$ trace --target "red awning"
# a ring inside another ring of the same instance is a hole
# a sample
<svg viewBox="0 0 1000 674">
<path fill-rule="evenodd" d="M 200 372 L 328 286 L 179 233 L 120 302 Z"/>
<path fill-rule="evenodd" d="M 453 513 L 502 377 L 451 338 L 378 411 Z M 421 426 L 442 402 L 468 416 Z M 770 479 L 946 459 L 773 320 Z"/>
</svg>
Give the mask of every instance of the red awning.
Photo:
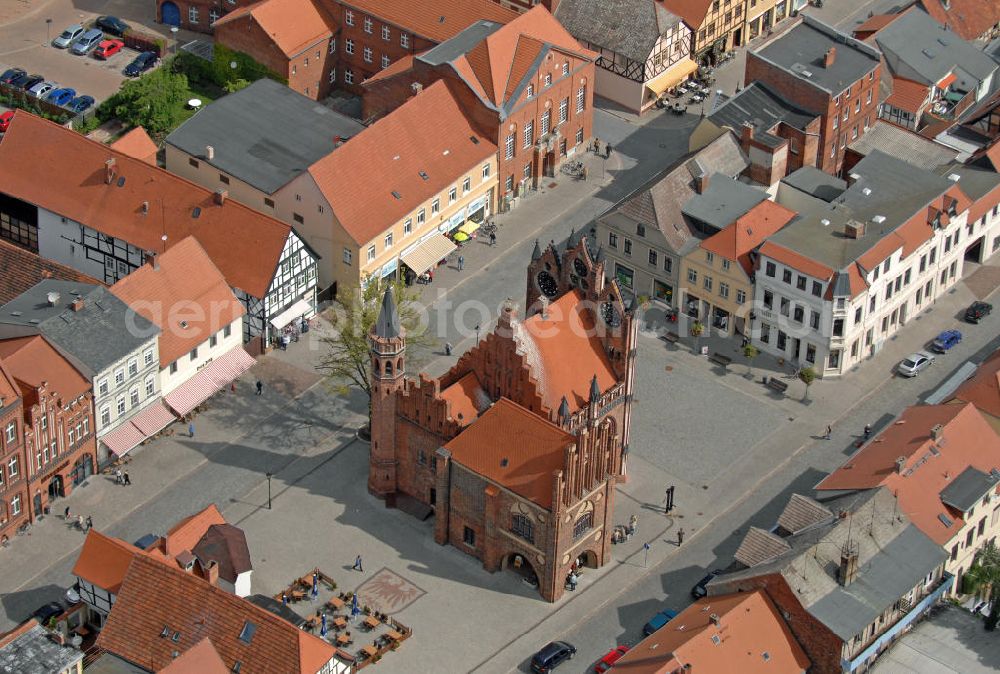
<svg viewBox="0 0 1000 674">
<path fill-rule="evenodd" d="M 177 418 L 164 403 L 162 400 L 157 400 L 144 410 L 130 419 L 130 422 L 141 432 L 147 437 L 151 436 L 161 430 Z"/>
<path fill-rule="evenodd" d="M 251 368 L 256 362 L 242 347 L 238 347 L 212 361 L 195 374 L 187 381 L 165 397 L 165 402 L 178 416 L 183 416 Z"/>
<path fill-rule="evenodd" d="M 126 422 L 116 429 L 101 437 L 100 441 L 107 446 L 109 450 L 118 456 L 122 456 L 142 442 L 147 436 L 130 422 Z"/>
<path fill-rule="evenodd" d="M 950 73 L 937 83 L 937 87 L 941 89 L 946 89 L 949 85 L 957 80 L 957 76 L 953 72 Z"/>
</svg>

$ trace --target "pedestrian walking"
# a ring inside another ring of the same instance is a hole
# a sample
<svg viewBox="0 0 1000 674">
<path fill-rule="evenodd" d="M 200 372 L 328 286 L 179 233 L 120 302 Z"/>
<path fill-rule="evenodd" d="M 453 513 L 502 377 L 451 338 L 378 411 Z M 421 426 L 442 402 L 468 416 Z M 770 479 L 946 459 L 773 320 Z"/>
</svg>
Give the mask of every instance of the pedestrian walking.
<svg viewBox="0 0 1000 674">
<path fill-rule="evenodd" d="M 129 474 L 127 470 L 122 473 L 124 474 L 123 475 L 124 485 L 129 486 L 131 486 L 131 483 Z"/>
<path fill-rule="evenodd" d="M 863 435 L 864 433 L 864 439 L 867 440 L 870 438 L 872 431 L 871 425 L 870 424 L 866 424 L 864 428 Z"/>
<path fill-rule="evenodd" d="M 829 440 L 831 439 L 832 429 L 830 425 L 827 425 L 825 433 L 823 437 L 824 440 Z"/>
<path fill-rule="evenodd" d="M 256 382 L 256 395 L 261 396 L 262 394 L 263 385 L 262 381 L 258 380 Z"/>
<path fill-rule="evenodd" d="M 123 481 L 122 472 L 120 468 L 116 468 L 115 471 L 115 480 L 116 484 L 122 484 Z"/>
<path fill-rule="evenodd" d="M 85 524 L 86 528 L 86 532 L 93 528 L 93 523 L 92 518 L 91 516 L 87 516 Z"/>
<path fill-rule="evenodd" d="M 605 159 L 609 159 L 612 152 L 612 148 L 610 144 L 606 144 L 605 149 Z"/>
<path fill-rule="evenodd" d="M 445 345 L 445 352 L 446 356 L 451 356 L 452 354 L 453 349 L 452 345 L 448 342 L 446 342 Z"/>
<path fill-rule="evenodd" d="M 357 570 L 363 572 L 362 561 L 362 557 L 357 554 L 352 570 Z"/>
<path fill-rule="evenodd" d="M 68 506 L 67 506 L 64 511 L 64 520 L 67 521 L 70 519 L 71 515 L 70 507 Z"/>
<path fill-rule="evenodd" d="M 84 531 L 85 531 L 84 527 L 85 525 L 84 518 L 82 515 L 78 515 L 76 521 L 76 525 L 79 530 Z"/>
<path fill-rule="evenodd" d="M 465 264 L 464 256 L 460 255 L 459 254 L 458 261 L 458 270 L 461 271 L 464 269 L 464 262 Z"/>
<path fill-rule="evenodd" d="M 685 533 L 683 528 L 678 529 L 677 538 L 677 545 L 679 548 L 682 544 L 684 539 Z"/>
<path fill-rule="evenodd" d="M 496 233 L 491 231 L 490 236 L 490 246 L 495 246 L 497 239 Z"/>
<path fill-rule="evenodd" d="M 195 434 L 195 427 L 193 423 L 194 422 L 190 422 L 188 427 L 189 437 L 193 438 Z"/>
<path fill-rule="evenodd" d="M 595 136 L 593 147 L 594 152 L 599 155 L 600 153 L 600 143 L 599 139 Z"/>
</svg>

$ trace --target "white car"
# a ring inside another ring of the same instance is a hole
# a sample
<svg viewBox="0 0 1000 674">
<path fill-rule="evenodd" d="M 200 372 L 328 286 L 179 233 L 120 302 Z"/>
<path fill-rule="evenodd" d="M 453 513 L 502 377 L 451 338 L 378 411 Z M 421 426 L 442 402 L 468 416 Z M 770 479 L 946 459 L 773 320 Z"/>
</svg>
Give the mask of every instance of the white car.
<svg viewBox="0 0 1000 674">
<path fill-rule="evenodd" d="M 82 36 L 85 31 L 84 27 L 79 24 L 75 24 L 68 27 L 56 38 L 52 42 L 53 46 L 65 49 L 70 47 L 78 38 Z"/>
<path fill-rule="evenodd" d="M 909 377 L 913 377 L 919 374 L 920 372 L 934 363 L 934 356 L 923 352 L 917 352 L 908 356 L 901 361 L 897 367 L 898 372 L 903 376 Z"/>
<path fill-rule="evenodd" d="M 28 90 L 28 93 L 37 98 L 42 99 L 50 92 L 59 86 L 55 83 L 50 81 L 44 81 L 35 85 Z"/>
</svg>

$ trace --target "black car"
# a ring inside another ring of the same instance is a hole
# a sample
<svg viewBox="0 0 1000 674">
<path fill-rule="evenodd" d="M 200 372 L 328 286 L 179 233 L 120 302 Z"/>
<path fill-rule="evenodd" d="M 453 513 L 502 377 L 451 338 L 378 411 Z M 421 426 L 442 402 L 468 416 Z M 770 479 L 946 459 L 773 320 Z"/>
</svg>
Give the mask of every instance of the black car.
<svg viewBox="0 0 1000 674">
<path fill-rule="evenodd" d="M 721 569 L 714 570 L 699 581 L 691 590 L 691 595 L 693 599 L 697 600 L 707 596 L 707 585 L 717 576 L 723 574 Z"/>
<path fill-rule="evenodd" d="M 136 57 L 133 61 L 126 66 L 123 72 L 126 76 L 135 77 L 140 75 L 155 66 L 158 59 L 157 55 L 153 52 L 143 52 Z"/>
<path fill-rule="evenodd" d="M 540 674 L 546 674 L 565 661 L 572 658 L 576 653 L 576 648 L 572 645 L 566 642 L 560 641 L 556 641 L 548 644 L 537 652 L 532 658 L 531 663 L 531 671 Z"/>
<path fill-rule="evenodd" d="M 992 305 L 986 302 L 976 301 L 966 311 L 964 317 L 967 322 L 977 324 L 983 318 L 990 314 L 992 310 Z"/>
<path fill-rule="evenodd" d="M 61 615 L 65 610 L 62 605 L 58 602 L 53 601 L 45 604 L 33 612 L 32 615 L 43 626 L 47 624 L 51 618 Z"/>
<path fill-rule="evenodd" d="M 25 70 L 18 68 L 12 68 L 5 71 L 0 76 L 0 82 L 7 84 L 9 84 L 15 79 L 21 76 L 27 74 Z"/>
<path fill-rule="evenodd" d="M 95 26 L 105 32 L 118 37 L 122 37 L 127 30 L 131 27 L 119 18 L 112 16 L 100 16 L 95 22 Z"/>
<path fill-rule="evenodd" d="M 24 90 L 27 90 L 39 83 L 45 80 L 44 76 L 36 74 L 24 74 L 15 78 L 9 83 L 12 87 Z"/>
</svg>

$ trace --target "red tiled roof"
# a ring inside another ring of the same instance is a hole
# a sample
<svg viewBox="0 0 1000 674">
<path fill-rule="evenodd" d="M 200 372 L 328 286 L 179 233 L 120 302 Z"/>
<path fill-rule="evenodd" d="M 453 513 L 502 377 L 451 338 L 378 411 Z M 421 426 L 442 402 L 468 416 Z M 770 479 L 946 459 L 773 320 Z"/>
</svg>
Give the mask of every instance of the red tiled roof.
<svg viewBox="0 0 1000 674">
<path fill-rule="evenodd" d="M 713 0 L 663 0 L 663 7 L 675 15 L 680 17 L 694 32 L 698 31 L 705 19 Z"/>
<path fill-rule="evenodd" d="M 915 114 L 920 113 L 928 102 L 930 91 L 926 85 L 906 79 L 893 77 L 892 93 L 885 101 L 888 105 Z"/>
<path fill-rule="evenodd" d="M 505 398 L 501 398 L 476 421 L 445 445 L 451 453 L 454 461 L 549 510 L 552 506 L 552 487 L 553 473 L 564 468 L 565 449 L 575 443 L 575 437 L 538 415 Z"/>
<path fill-rule="evenodd" d="M 161 368 L 175 361 L 245 314 L 245 307 L 235 296 L 222 275 L 194 237 L 187 237 L 156 258 L 157 266 L 145 265 L 113 285 L 110 291 L 134 310 L 161 328 L 159 339 L 159 356 Z"/>
<path fill-rule="evenodd" d="M 166 555 L 173 556 L 184 551 L 191 551 L 212 525 L 226 524 L 226 521 L 216 506 L 213 502 L 201 511 L 183 519 L 173 526 L 167 533 L 166 537 L 160 541 L 160 548 Z"/>
<path fill-rule="evenodd" d="M 237 661 L 245 673 L 264 672 L 271 674 L 315 674 L 333 658 L 335 653 L 333 646 L 242 598 L 233 595 L 183 571 L 138 554 L 129 567 L 115 604 L 97 641 L 97 646 L 119 657 L 156 671 L 170 665 L 175 651 L 185 652 L 208 637 L 228 668 L 232 669 Z M 255 627 L 249 640 L 239 638 L 248 622 Z M 160 637 L 163 629 L 170 629 L 170 637 Z"/>
<path fill-rule="evenodd" d="M 20 398 L 20 392 L 13 377 L 9 372 L 2 359 L 0 359 L 0 406 L 8 408 L 13 400 Z"/>
<path fill-rule="evenodd" d="M 879 265 L 896 251 L 904 248 L 906 241 L 897 230 L 890 233 L 880 239 L 856 260 L 864 269 L 873 269 Z M 918 213 L 918 217 L 910 221 L 920 221 L 923 215 Z M 930 232 L 930 228 L 921 222 L 926 229 Z"/>
<path fill-rule="evenodd" d="M 953 399 L 960 401 L 974 404 L 980 411 L 996 418 L 1000 418 L 1000 351 L 996 351 L 977 368 L 974 375 L 963 383 L 953 394 Z"/>
<path fill-rule="evenodd" d="M 901 15 L 899 14 L 881 14 L 873 16 L 857 26 L 853 30 L 855 35 L 862 33 L 873 33 L 879 31 Z"/>
<path fill-rule="evenodd" d="M 183 653 L 164 668 L 159 670 L 158 674 L 231 674 L 231 670 L 226 665 L 214 647 L 209 638 L 206 637 Z"/>
<path fill-rule="evenodd" d="M 748 592 L 702 598 L 689 606 L 664 626 L 638 643 L 615 664 L 612 671 L 633 674 L 664 674 L 682 671 L 751 674 L 799 674 L 810 669 L 811 663 L 777 609 L 763 590 L 758 589 Z"/>
<path fill-rule="evenodd" d="M 1000 469 L 1000 439 L 973 404 L 946 405 L 920 405 L 907 408 L 893 423 L 816 486 L 817 491 L 868 489 L 884 486 L 896 494 L 900 508 L 928 537 L 943 546 L 965 526 L 961 514 L 942 504 L 940 496 L 942 490 L 967 468 L 972 467 L 988 474 L 994 468 Z M 930 430 L 939 423 L 943 440 L 933 441 Z M 904 459 L 902 473 L 897 468 L 896 460 Z M 948 526 L 938 515 L 945 515 L 952 524 Z"/>
<path fill-rule="evenodd" d="M 107 536 L 93 529 L 88 532 L 73 569 L 72 573 L 83 580 L 114 594 L 117 594 L 134 556 L 142 554 L 140 550 L 118 539 Z"/>
<path fill-rule="evenodd" d="M 255 21 L 287 58 L 292 58 L 319 41 L 328 38 L 333 34 L 327 17 L 312 0 L 262 0 L 253 4 L 238 8 L 212 23 L 213 28 L 250 17 Z"/>
<path fill-rule="evenodd" d="M 994 0 L 949 0 L 945 3 L 940 0 L 920 0 L 919 5 L 939 24 L 947 26 L 964 40 L 973 41 L 985 34 L 994 26 L 1000 23 L 1000 5 Z"/>
<path fill-rule="evenodd" d="M 738 261 L 748 275 L 753 273 L 752 264 L 749 254 L 768 237 L 776 233 L 796 216 L 795 212 L 770 200 L 764 200 L 734 222 L 701 243 L 701 248 L 732 261 Z"/>
<path fill-rule="evenodd" d="M 420 0 L 416 2 L 398 2 L 398 0 L 346 0 L 343 4 L 383 20 L 410 32 L 440 43 L 454 36 L 477 21 L 484 20 L 505 24 L 518 18 L 518 13 L 488 0 Z M 361 21 L 359 16 L 355 21 Z"/>
<path fill-rule="evenodd" d="M 0 340 L 0 357 L 6 365 L 10 374 L 17 380 L 33 390 L 41 386 L 42 382 L 47 382 L 49 391 L 56 394 L 66 404 L 90 390 L 91 386 L 88 380 L 79 372 L 54 348 L 40 335 L 19 338 Z"/>
<path fill-rule="evenodd" d="M 472 126 L 446 82 L 438 81 L 310 167 L 309 172 L 330 204 L 337 219 L 354 241 L 360 245 L 366 244 L 466 173 L 495 155 L 498 148 Z"/>
<path fill-rule="evenodd" d="M 0 239 L 0 304 L 5 304 L 28 290 L 42 280 L 51 279 L 71 281 L 102 286 L 102 282 L 65 265 L 45 259 L 34 253 Z"/>
<path fill-rule="evenodd" d="M 408 54 L 391 63 L 389 67 L 380 70 L 370 77 L 364 80 L 364 84 L 375 82 L 395 76 L 410 71 L 413 66 L 415 56 L 411 54 Z"/>
<path fill-rule="evenodd" d="M 441 398 L 450 403 L 450 417 L 463 426 L 469 425 L 479 416 L 480 412 L 488 408 L 490 401 L 481 384 L 475 372 L 468 372 L 457 381 L 441 391 Z"/>
<path fill-rule="evenodd" d="M 119 152 L 152 165 L 156 165 L 156 156 L 158 152 L 158 147 L 142 126 L 137 126 L 129 131 L 109 146 Z"/>
<path fill-rule="evenodd" d="M 69 129 L 19 110 L 14 116 L 0 147 L 0 190 L 13 197 L 26 201 L 125 241 L 143 250 L 160 251 L 194 235 L 230 284 L 261 299 L 270 287 L 291 229 L 288 225 L 227 198 L 222 206 L 216 203 L 214 192 L 86 138 Z M 106 164 L 110 159 L 115 161 L 115 173 L 110 185 L 106 180 Z"/>
<path fill-rule="evenodd" d="M 833 270 L 826 266 L 807 257 L 771 241 L 765 241 L 760 249 L 760 253 L 799 271 L 819 279 L 828 279 L 833 275 Z"/>
</svg>

